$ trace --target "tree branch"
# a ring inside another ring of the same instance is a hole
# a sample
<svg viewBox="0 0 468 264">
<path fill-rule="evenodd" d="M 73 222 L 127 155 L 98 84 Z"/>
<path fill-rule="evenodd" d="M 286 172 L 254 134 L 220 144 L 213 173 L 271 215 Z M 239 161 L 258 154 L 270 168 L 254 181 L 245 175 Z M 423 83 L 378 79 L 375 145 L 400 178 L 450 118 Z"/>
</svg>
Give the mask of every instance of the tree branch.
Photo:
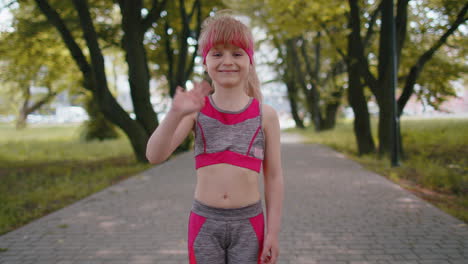
<svg viewBox="0 0 468 264">
<path fill-rule="evenodd" d="M 302 70 L 301 65 L 298 54 L 297 53 L 297 42 L 298 38 L 294 37 L 286 40 L 287 50 L 288 48 L 287 54 L 291 56 L 291 63 L 293 67 L 289 69 L 289 70 L 294 72 L 301 87 L 304 93 L 304 94 L 307 98 L 310 96 L 310 92 L 307 88 L 307 85 L 304 76 L 305 75 Z"/>
<path fill-rule="evenodd" d="M 189 23 L 190 23 L 185 6 L 185 0 L 179 0 L 179 9 L 180 15 L 182 19 L 182 30 L 178 39 L 179 43 L 179 50 L 177 66 L 176 77 L 176 84 L 179 85 L 184 86 L 186 80 L 184 78 L 186 75 L 186 67 L 188 50 L 188 46 L 187 39 L 190 34 L 190 27 Z"/>
<path fill-rule="evenodd" d="M 195 2 L 198 3 L 197 14 L 197 22 L 195 32 L 195 36 L 194 36 L 197 40 L 200 35 L 202 20 L 202 6 L 201 1 L 196 0 L 198 1 Z M 195 45 L 195 50 L 192 56 L 190 64 L 186 71 L 185 75 L 185 79 L 187 80 L 193 70 L 195 63 L 195 57 L 197 56 L 198 46 L 199 48 L 198 40 Z M 191 17 L 195 10 L 195 9 L 194 10 L 193 8 L 192 12 Z M 193 7 L 194 9 L 195 7 L 195 6 Z"/>
<path fill-rule="evenodd" d="M 329 71 L 326 73 L 326 77 L 324 78 L 322 82 L 323 84 L 327 83 L 331 79 L 337 76 L 346 72 L 346 65 L 345 60 L 341 59 L 333 64 Z"/>
<path fill-rule="evenodd" d="M 55 26 L 62 38 L 65 44 L 69 50 L 73 58 L 80 69 L 84 76 L 92 75 L 92 69 L 82 51 L 74 39 L 71 33 L 68 29 L 58 13 L 51 7 L 47 0 L 34 0 L 42 12 L 47 18 L 50 23 Z M 85 88 L 89 90 L 93 90 L 93 85 L 89 83 L 85 82 Z"/>
<path fill-rule="evenodd" d="M 162 11 L 166 6 L 167 2 L 167 0 L 161 0 L 161 3 L 157 0 L 153 0 L 152 3 L 152 7 L 148 14 L 147 15 L 142 21 L 142 26 L 143 32 L 146 32 L 152 25 L 155 22 L 160 18 L 160 15 Z"/>
<path fill-rule="evenodd" d="M 170 27 L 169 22 L 166 18 L 165 20 L 165 24 L 164 33 L 165 37 L 164 40 L 165 48 L 168 64 L 168 73 L 167 73 L 170 90 L 170 95 L 172 98 L 175 93 L 175 90 L 172 90 L 175 88 L 173 82 L 174 82 L 173 65 L 174 64 L 173 51 L 171 44 L 171 36 L 167 34 Z"/>
<path fill-rule="evenodd" d="M 193 4 L 190 12 L 188 16 L 188 21 L 192 21 L 191 20 L 194 14 L 195 10 L 195 9 L 200 3 L 200 1 L 196 0 Z"/>
<path fill-rule="evenodd" d="M 370 71 L 368 61 L 364 54 L 364 48 L 362 44 L 362 41 L 360 33 L 360 12 L 359 7 L 357 1 L 349 1 L 350 9 L 350 14 L 351 28 L 353 36 L 352 40 L 356 43 L 357 58 L 359 61 L 360 67 L 360 71 L 362 76 L 373 93 L 379 99 L 378 87 L 376 79 Z"/>
<path fill-rule="evenodd" d="M 402 49 L 403 48 L 406 37 L 407 30 L 408 12 L 407 12 L 409 0 L 399 0 L 397 4 L 397 12 L 395 20 L 396 34 L 396 42 L 397 48 L 396 46 L 397 58 L 397 66 L 399 65 Z"/>
<path fill-rule="evenodd" d="M 415 64 L 412 66 L 403 90 L 402 94 L 398 100 L 398 115 L 401 115 L 406 104 L 410 98 L 414 91 L 414 86 L 424 66 L 433 56 L 436 51 L 447 41 L 448 37 L 452 35 L 457 29 L 460 25 L 466 22 L 468 18 L 465 17 L 468 9 L 468 3 L 463 7 L 458 14 L 456 19 L 444 34 L 440 37 L 438 41 L 433 44 L 431 48 L 421 55 Z"/>
<path fill-rule="evenodd" d="M 33 112 L 40 108 L 40 107 L 48 102 L 54 98 L 57 94 L 56 92 L 49 92 L 48 94 L 44 96 L 41 100 L 39 100 L 31 106 L 32 107 L 27 108 L 26 114 L 28 115 Z"/>
<path fill-rule="evenodd" d="M 315 77 L 314 71 L 313 71 L 310 60 L 306 50 L 307 42 L 302 35 L 301 37 L 300 35 L 299 40 L 302 41 L 301 50 L 302 56 L 304 60 L 306 68 L 306 70 L 311 79 L 314 79 Z M 315 82 L 318 82 L 318 80 L 315 80 Z"/>
<path fill-rule="evenodd" d="M 374 26 L 377 20 L 379 14 L 382 8 L 382 0 L 381 2 L 378 6 L 374 11 L 371 16 L 371 18 L 368 25 L 368 30 L 365 37 L 363 42 L 363 46 L 364 48 L 368 46 L 370 40 L 373 35 L 374 31 Z"/>
<path fill-rule="evenodd" d="M 336 42 L 332 36 L 334 35 L 330 32 L 330 31 L 326 26 L 324 23 L 320 23 L 321 28 L 325 31 L 327 35 L 330 40 L 331 44 L 332 43 L 336 50 L 345 61 L 347 57 L 347 56 L 344 52 L 336 43 Z"/>
<path fill-rule="evenodd" d="M 10 2 L 6 3 L 2 6 L 0 6 L 0 10 L 6 9 L 10 9 L 10 8 L 13 4 L 17 3 L 17 0 L 11 0 Z"/>
</svg>

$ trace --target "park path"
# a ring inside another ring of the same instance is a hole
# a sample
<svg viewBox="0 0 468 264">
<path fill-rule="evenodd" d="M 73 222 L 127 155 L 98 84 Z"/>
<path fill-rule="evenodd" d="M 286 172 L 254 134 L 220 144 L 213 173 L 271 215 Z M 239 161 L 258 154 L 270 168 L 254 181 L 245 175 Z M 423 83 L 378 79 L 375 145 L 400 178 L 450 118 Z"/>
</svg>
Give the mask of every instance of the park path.
<svg viewBox="0 0 468 264">
<path fill-rule="evenodd" d="M 358 164 L 324 146 L 299 144 L 296 136 L 284 134 L 282 152 L 285 182 L 285 196 L 283 226 L 280 238 L 281 254 L 278 264 L 335 263 L 359 264 L 368 263 L 413 263 L 417 264 L 436 263 L 468 263 L 468 227 L 460 221 L 450 216 L 379 175 L 365 170 Z M 186 238 L 186 228 L 195 182 L 193 153 L 185 153 L 161 165 L 157 166 L 14 231 L 0 237 L 0 263 L 69 264 L 75 263 L 98 264 L 187 263 Z"/>
</svg>

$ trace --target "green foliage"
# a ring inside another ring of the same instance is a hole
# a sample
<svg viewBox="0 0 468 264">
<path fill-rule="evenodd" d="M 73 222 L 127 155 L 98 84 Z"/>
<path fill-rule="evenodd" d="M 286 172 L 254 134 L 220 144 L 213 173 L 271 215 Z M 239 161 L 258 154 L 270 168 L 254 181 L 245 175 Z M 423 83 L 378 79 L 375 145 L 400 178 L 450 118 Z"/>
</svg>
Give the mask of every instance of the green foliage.
<svg viewBox="0 0 468 264">
<path fill-rule="evenodd" d="M 250 1 L 238 0 L 236 1 L 225 1 L 229 6 L 250 16 L 255 24 L 267 30 L 269 40 L 276 38 L 280 42 L 285 39 L 302 35 L 312 44 L 314 39 L 310 35 L 321 30 L 326 32 L 326 42 L 322 49 L 323 62 L 334 62 L 338 56 L 337 49 L 346 52 L 347 48 L 348 22 L 348 6 L 347 1 L 313 1 L 297 0 L 285 2 L 278 0 L 256 0 Z M 465 3 L 461 1 L 451 0 L 431 0 L 429 1 L 410 1 L 408 8 L 408 30 L 401 60 L 399 65 L 400 73 L 400 88 L 402 88 L 410 68 L 416 61 L 445 31 Z M 426 66 L 416 82 L 422 88 L 417 91 L 418 99 L 437 108 L 446 99 L 454 95 L 452 81 L 464 78 L 463 73 L 468 71 L 465 61 L 466 55 L 466 32 L 458 30 L 455 34 L 448 39 L 448 45 L 444 45 Z M 377 78 L 378 52 L 378 35 L 380 31 L 378 18 L 375 33 L 366 49 L 370 65 L 370 70 Z M 370 17 L 381 1 L 358 1 L 361 9 L 361 33 L 363 37 L 367 34 Z M 323 72 L 327 71 L 326 64 Z"/>
<path fill-rule="evenodd" d="M 410 69 L 417 61 L 421 55 L 433 45 L 448 28 L 463 5 L 463 1 L 440 0 L 414 2 L 409 9 L 409 15 L 408 34 L 402 54 L 399 69 L 400 78 L 399 88 L 402 88 Z M 446 44 L 439 49 L 425 66 L 417 81 L 418 86 L 415 89 L 415 94 L 418 100 L 435 108 L 438 109 L 442 103 L 451 97 L 457 96 L 452 81 L 463 79 L 468 71 L 468 66 L 465 59 L 467 55 L 466 45 L 468 40 L 465 33 L 459 30 L 449 37 Z"/>
<path fill-rule="evenodd" d="M 132 154 L 132 150 L 127 139 L 123 137 L 116 140 L 96 141 L 86 143 L 79 140 L 79 128 L 75 126 L 47 127 L 33 127 L 18 132 L 12 126 L 0 125 L 0 175 L 2 179 L 0 186 L 0 234 L 4 233 L 21 226 L 32 220 L 61 208 L 145 169 L 150 166 L 136 162 Z"/>
<path fill-rule="evenodd" d="M 285 2 L 276 0 L 264 1 L 260 0 L 248 1 L 224 1 L 229 6 L 252 18 L 251 24 L 267 32 L 265 40 L 259 40 L 259 44 L 264 45 L 266 49 L 276 49 L 278 56 L 268 56 L 269 64 L 277 74 L 277 79 L 288 85 L 291 94 L 287 95 L 296 100 L 299 109 L 307 109 L 310 115 L 318 111 L 314 104 L 320 105 L 321 117 L 325 117 L 325 108 L 331 104 L 337 103 L 344 99 L 341 92 L 346 82 L 345 70 L 337 70 L 336 65 L 344 64 L 343 57 L 336 50 L 346 50 L 347 19 L 345 15 L 347 11 L 347 4 L 343 1 L 310 1 L 298 0 Z M 312 87 L 317 90 L 318 96 L 317 102 L 313 101 L 311 94 Z M 299 92 L 294 92 L 295 86 Z M 292 54 L 297 52 L 297 56 Z"/>
<path fill-rule="evenodd" d="M 181 40 L 183 32 L 183 24 L 182 17 L 180 13 L 180 6 L 179 1 L 168 1 L 166 12 L 158 26 L 149 30 L 147 36 L 148 40 L 146 46 L 148 53 L 151 75 L 156 79 L 158 79 L 160 91 L 163 96 L 169 97 L 169 78 L 172 78 L 169 73 L 170 68 L 168 54 L 172 56 L 172 64 L 173 76 L 177 69 L 180 51 L 180 47 L 181 41 L 188 43 L 188 54 L 185 66 L 190 65 L 191 58 L 194 54 L 197 55 L 198 50 L 196 50 L 198 38 L 197 33 L 197 23 L 198 16 L 196 11 L 189 22 L 190 32 L 190 39 Z M 201 4 L 201 22 L 215 11 L 226 8 L 221 0 L 212 1 L 202 0 L 198 0 Z M 187 14 L 192 11 L 194 0 L 185 1 L 185 7 Z M 189 79 L 197 74 L 193 71 Z M 195 62 L 195 67 L 202 65 L 197 65 Z M 166 24 L 168 28 L 166 31 Z M 168 50 L 168 43 L 170 47 Z"/>
<path fill-rule="evenodd" d="M 225 1 L 226 4 L 232 8 L 250 16 L 255 19 L 254 23 L 263 27 L 266 27 L 269 33 L 277 35 L 283 40 L 301 35 L 305 32 L 316 32 L 322 28 L 322 24 L 328 26 L 332 23 L 337 26 L 341 27 L 346 24 L 344 19 L 344 15 L 347 9 L 346 2 L 335 0 L 324 1 L 326 0 L 311 1 L 303 0 L 296 0 L 288 1 L 286 5 L 284 1 L 278 0 L 250 0 L 252 1 L 242 0 L 236 1 Z"/>
<path fill-rule="evenodd" d="M 100 110 L 98 105 L 91 95 L 87 95 L 85 102 L 85 108 L 89 116 L 89 120 L 85 121 L 83 125 L 82 134 L 82 139 L 86 141 L 96 140 L 114 139 L 118 137 L 117 129 L 111 122 L 106 119 Z"/>
<path fill-rule="evenodd" d="M 14 17 L 12 25 L 14 30 L 11 32 L 0 32 L 0 81 L 1 79 L 0 93 L 2 97 L 9 105 L 0 111 L 4 114 L 18 114 L 20 108 L 28 98 L 30 87 L 39 87 L 46 88 L 49 93 L 60 93 L 61 91 L 79 86 L 79 77 L 75 74 L 77 69 L 63 44 L 57 40 L 59 37 L 56 31 L 49 26 L 31 5 L 22 2 L 19 9 L 12 10 Z M 37 96 L 29 99 L 36 100 L 41 96 Z"/>
</svg>

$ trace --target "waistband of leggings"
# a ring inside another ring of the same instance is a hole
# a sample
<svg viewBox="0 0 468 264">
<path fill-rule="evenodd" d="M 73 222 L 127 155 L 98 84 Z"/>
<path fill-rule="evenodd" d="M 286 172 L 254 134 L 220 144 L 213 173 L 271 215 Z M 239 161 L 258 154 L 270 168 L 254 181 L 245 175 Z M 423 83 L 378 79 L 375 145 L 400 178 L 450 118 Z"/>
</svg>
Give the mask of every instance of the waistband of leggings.
<svg viewBox="0 0 468 264">
<path fill-rule="evenodd" d="M 250 218 L 258 215 L 263 212 L 263 209 L 261 200 L 253 204 L 244 207 L 238 208 L 218 208 L 209 206 L 202 203 L 200 201 L 194 200 L 192 207 L 192 211 L 196 214 L 210 219 L 223 220 L 241 220 Z"/>
</svg>

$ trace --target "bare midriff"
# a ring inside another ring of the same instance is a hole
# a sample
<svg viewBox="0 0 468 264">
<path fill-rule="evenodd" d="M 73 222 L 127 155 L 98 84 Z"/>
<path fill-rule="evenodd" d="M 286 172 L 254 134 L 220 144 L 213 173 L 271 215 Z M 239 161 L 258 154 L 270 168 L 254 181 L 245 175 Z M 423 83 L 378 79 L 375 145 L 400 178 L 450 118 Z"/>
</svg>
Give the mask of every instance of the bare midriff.
<svg viewBox="0 0 468 264">
<path fill-rule="evenodd" d="M 208 206 L 220 208 L 238 208 L 253 204 L 260 200 L 260 195 L 258 183 L 258 173 L 249 169 L 244 168 L 222 163 L 208 166 L 202 167 L 197 170 L 197 183 L 195 193 L 195 199 Z"/>
</svg>

